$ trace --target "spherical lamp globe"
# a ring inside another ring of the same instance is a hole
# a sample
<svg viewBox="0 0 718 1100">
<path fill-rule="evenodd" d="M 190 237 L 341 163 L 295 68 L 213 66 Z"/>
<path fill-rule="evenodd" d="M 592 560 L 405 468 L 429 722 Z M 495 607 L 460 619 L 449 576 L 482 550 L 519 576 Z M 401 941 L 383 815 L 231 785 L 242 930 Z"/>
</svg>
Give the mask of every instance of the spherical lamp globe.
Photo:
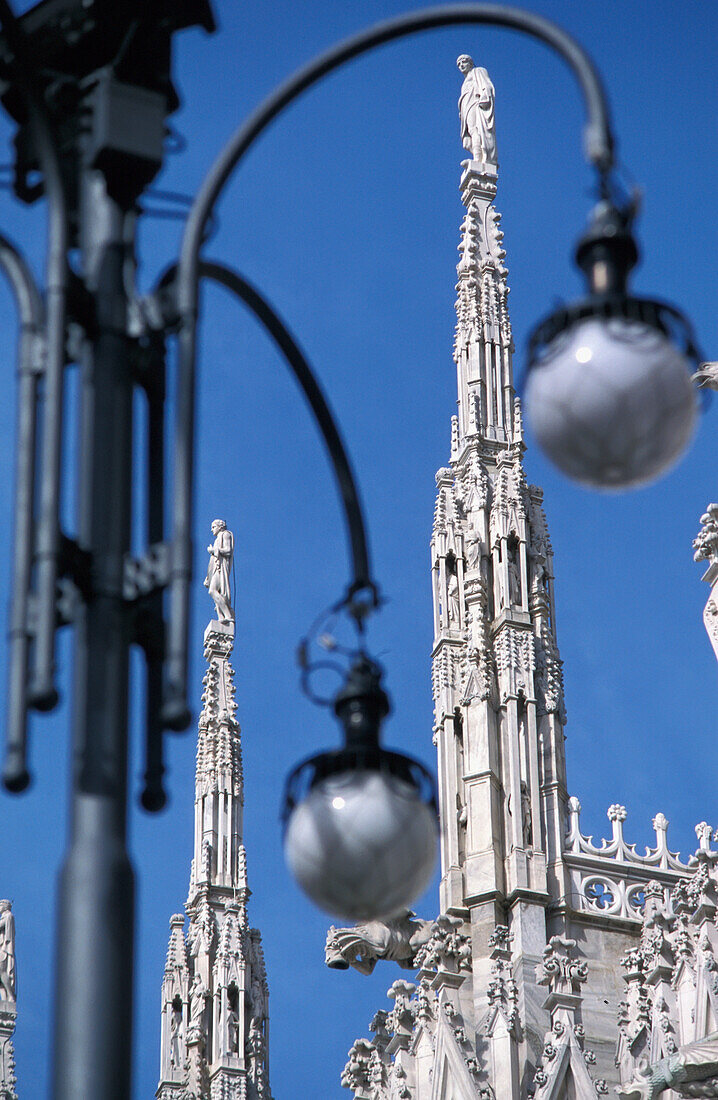
<svg viewBox="0 0 718 1100">
<path fill-rule="evenodd" d="M 390 917 L 421 894 L 429 886 L 436 861 L 438 830 L 435 807 L 424 800 L 413 784 L 381 770 L 352 770 L 326 777 L 313 785 L 306 798 L 295 806 L 288 820 L 285 835 L 285 858 L 298 884 L 317 906 L 336 917 L 355 922 Z"/>
<path fill-rule="evenodd" d="M 528 421 L 541 448 L 562 472 L 585 485 L 605 489 L 623 489 L 647 483 L 662 475 L 680 458 L 693 436 L 697 415 L 697 402 L 687 359 L 659 329 L 643 322 L 617 317 L 593 317 L 581 319 L 554 338 L 532 364 L 526 381 L 525 406 Z"/>
</svg>

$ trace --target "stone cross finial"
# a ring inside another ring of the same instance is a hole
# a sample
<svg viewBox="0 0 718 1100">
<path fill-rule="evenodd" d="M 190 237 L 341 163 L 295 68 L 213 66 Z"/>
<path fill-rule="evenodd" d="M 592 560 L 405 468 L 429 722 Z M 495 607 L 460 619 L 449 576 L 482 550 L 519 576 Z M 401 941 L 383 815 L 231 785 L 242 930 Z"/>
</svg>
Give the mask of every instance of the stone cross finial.
<svg viewBox="0 0 718 1100">
<path fill-rule="evenodd" d="M 234 615 L 231 602 L 230 572 L 232 567 L 234 548 L 234 536 L 227 528 L 224 520 L 215 519 L 210 526 L 215 541 L 206 548 L 210 556 L 207 573 L 204 583 L 215 604 L 218 621 L 225 623 L 234 623 Z"/>
</svg>

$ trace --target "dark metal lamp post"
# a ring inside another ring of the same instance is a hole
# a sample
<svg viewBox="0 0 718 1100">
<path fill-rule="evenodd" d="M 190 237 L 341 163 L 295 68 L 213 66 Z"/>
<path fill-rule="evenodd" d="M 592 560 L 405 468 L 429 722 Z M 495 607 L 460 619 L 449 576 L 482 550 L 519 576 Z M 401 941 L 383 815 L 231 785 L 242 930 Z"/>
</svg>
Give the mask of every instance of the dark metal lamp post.
<svg viewBox="0 0 718 1100">
<path fill-rule="evenodd" d="M 534 14 L 498 4 L 465 3 L 411 13 L 364 32 L 328 51 L 278 88 L 234 133 L 205 178 L 187 219 L 180 258 L 158 282 L 150 310 L 138 311 L 134 283 L 134 240 L 140 198 L 163 164 L 166 117 L 179 105 L 170 75 L 173 34 L 191 26 L 215 29 L 209 0 L 44 0 L 19 18 L 0 0 L 0 99 L 16 122 L 14 191 L 23 203 L 45 197 L 48 210 L 47 270 L 42 294 L 13 244 L 0 237 L 0 263 L 15 292 L 21 322 L 13 599 L 10 630 L 9 712 L 3 782 L 13 792 L 27 787 L 27 711 L 50 711 L 58 700 L 54 656 L 57 626 L 72 624 L 75 634 L 71 840 L 60 879 L 53 1094 L 56 1100 L 127 1098 L 130 1091 L 133 923 L 133 873 L 126 850 L 128 651 L 132 643 L 142 646 L 147 664 L 145 788 L 141 800 L 150 811 L 163 806 L 162 731 L 186 729 L 190 721 L 187 688 L 190 583 L 192 575 L 194 413 L 198 286 L 201 278 L 216 279 L 243 299 L 275 339 L 303 390 L 331 458 L 345 512 L 352 558 L 352 582 L 335 609 L 346 611 L 358 629 L 380 601 L 371 574 L 362 512 L 346 452 L 323 394 L 297 343 L 267 301 L 239 274 L 200 257 L 210 217 L 229 177 L 258 137 L 286 106 L 329 72 L 379 45 L 432 27 L 488 23 L 525 32 L 557 51 L 575 72 L 587 105 L 586 151 L 604 204 L 612 193 L 613 142 L 602 84 L 585 52 L 559 28 Z M 347 915 L 381 915 L 422 887 L 436 846 L 434 786 L 421 764 L 379 746 L 379 727 L 389 707 L 378 668 L 357 643 L 342 691 L 332 702 L 344 732 L 344 748 L 306 760 L 290 777 L 285 808 L 285 846 L 296 876 L 318 903 Z M 603 336 L 626 317 L 625 277 L 633 255 L 626 212 L 603 206 L 578 254 L 591 284 L 590 305 L 538 330 L 536 349 L 571 333 L 573 324 L 596 321 Z M 64 376 L 69 363 L 79 365 L 81 415 L 77 532 L 70 538 L 60 525 Z M 147 550 L 132 558 L 133 391 L 146 394 Z M 171 339 L 178 343 L 172 515 L 169 531 L 163 515 L 166 347 Z M 386 869 L 370 879 L 379 849 L 407 863 L 402 889 L 389 898 Z M 358 843 L 365 848 L 349 882 L 342 882 L 333 847 Z M 643 302 L 639 321 L 664 336 L 675 315 Z M 538 353 L 530 384 L 547 369 Z M 323 839 L 318 847 L 307 844 L 308 826 Z"/>
</svg>

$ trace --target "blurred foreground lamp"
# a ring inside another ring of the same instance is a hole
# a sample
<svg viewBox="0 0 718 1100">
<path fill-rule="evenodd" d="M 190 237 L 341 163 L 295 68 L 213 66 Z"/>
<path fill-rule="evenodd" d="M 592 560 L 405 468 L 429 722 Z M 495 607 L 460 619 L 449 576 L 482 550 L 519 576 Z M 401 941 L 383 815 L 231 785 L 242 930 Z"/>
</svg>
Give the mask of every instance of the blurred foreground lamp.
<svg viewBox="0 0 718 1100">
<path fill-rule="evenodd" d="M 285 858 L 298 884 L 317 906 L 337 917 L 353 921 L 389 918 L 428 888 L 437 858 L 438 820 L 433 778 L 418 761 L 381 747 L 379 739 L 380 724 L 389 712 L 389 700 L 381 685 L 381 668 L 362 654 L 349 671 L 344 685 L 334 700 L 334 710 L 344 730 L 344 746 L 338 750 L 319 754 L 301 763 L 288 777 L 283 815 Z"/>
<path fill-rule="evenodd" d="M 621 210 L 607 200 L 595 206 L 587 233 L 579 241 L 575 259 L 588 278 L 588 298 L 561 309 L 540 323 L 531 335 L 525 393 L 526 416 L 545 455 L 567 476 L 590 487 L 621 490 L 651 482 L 669 469 L 681 456 L 692 438 L 697 418 L 697 397 L 690 375 L 700 361 L 689 324 L 674 307 L 658 301 L 630 297 L 626 288 L 628 274 L 637 261 L 638 251 L 631 229 L 634 206 Z"/>
</svg>

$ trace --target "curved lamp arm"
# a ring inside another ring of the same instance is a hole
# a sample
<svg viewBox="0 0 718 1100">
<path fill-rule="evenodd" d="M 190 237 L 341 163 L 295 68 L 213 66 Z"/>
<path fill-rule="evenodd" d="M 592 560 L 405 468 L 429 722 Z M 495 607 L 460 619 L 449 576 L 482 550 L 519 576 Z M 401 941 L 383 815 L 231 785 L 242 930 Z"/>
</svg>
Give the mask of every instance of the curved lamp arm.
<svg viewBox="0 0 718 1100">
<path fill-rule="evenodd" d="M 289 330 L 273 308 L 254 286 L 235 271 L 220 263 L 203 260 L 199 261 L 199 275 L 217 282 L 238 296 L 255 314 L 283 353 L 311 409 L 330 458 L 344 511 L 351 551 L 353 578 L 346 595 L 350 612 L 361 622 L 362 606 L 358 605 L 352 611 L 352 597 L 365 589 L 371 591 L 374 606 L 378 598 L 377 588 L 371 576 L 365 521 L 357 487 L 346 450 L 335 420 L 319 383 L 303 353 Z"/>
<path fill-rule="evenodd" d="M 373 606 L 378 603 L 378 591 L 371 574 L 366 526 L 358 490 L 347 451 L 333 415 L 317 377 L 289 329 L 271 305 L 252 284 L 235 270 L 217 261 L 199 260 L 198 273 L 201 278 L 211 279 L 233 293 L 248 306 L 267 331 L 283 354 L 311 410 L 324 441 L 332 466 L 345 517 L 350 547 L 353 577 L 346 594 L 346 603 L 357 620 L 361 620 L 366 609 L 361 603 L 352 608 L 352 598 L 364 589 L 370 591 Z M 174 284 L 179 267 L 172 265 L 159 280 L 159 288 Z"/>
<path fill-rule="evenodd" d="M 425 30 L 459 24 L 489 24 L 519 30 L 549 45 L 566 61 L 578 79 L 587 105 L 586 152 L 604 184 L 613 164 L 613 142 L 608 105 L 601 81 L 588 55 L 576 41 L 550 21 L 521 9 L 490 3 L 452 4 L 400 16 L 369 29 L 330 49 L 286 81 L 260 105 L 240 127 L 219 154 L 204 181 L 190 211 L 183 239 L 177 284 L 177 300 L 180 316 L 173 517 L 173 557 L 168 644 L 168 674 L 164 718 L 170 728 L 183 729 L 190 722 L 186 698 L 186 675 L 192 547 L 194 405 L 199 251 L 203 242 L 207 222 L 230 175 L 259 136 L 282 110 L 321 78 L 347 62 L 377 46 Z"/>
</svg>

